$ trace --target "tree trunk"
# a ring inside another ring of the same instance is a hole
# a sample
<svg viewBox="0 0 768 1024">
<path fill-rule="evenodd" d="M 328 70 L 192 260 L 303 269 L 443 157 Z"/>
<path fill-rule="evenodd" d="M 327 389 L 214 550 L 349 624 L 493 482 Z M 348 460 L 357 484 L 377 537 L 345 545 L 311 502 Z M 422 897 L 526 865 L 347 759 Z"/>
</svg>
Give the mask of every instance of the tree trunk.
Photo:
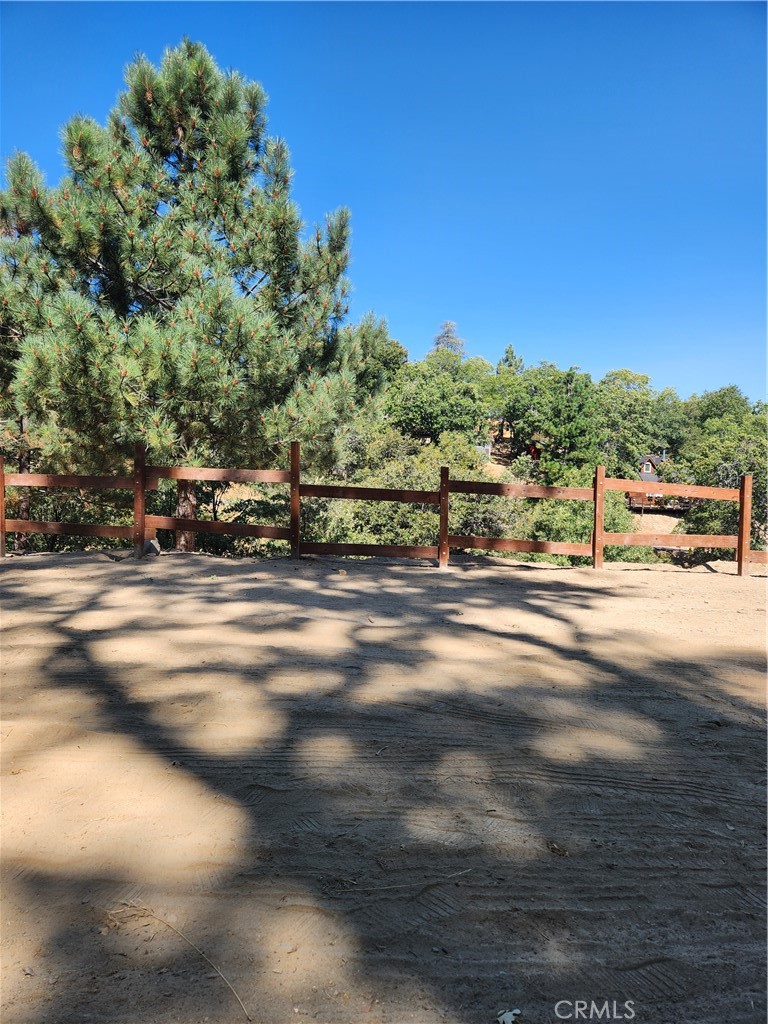
<svg viewBox="0 0 768 1024">
<path fill-rule="evenodd" d="M 19 452 L 18 473 L 29 473 L 31 468 L 30 453 L 26 437 L 28 425 L 27 416 L 22 416 L 19 422 L 21 439 Z M 18 505 L 18 519 L 23 520 L 30 520 L 30 493 L 28 488 L 21 488 L 19 492 Z M 28 549 L 28 535 L 16 532 L 14 539 L 14 552 L 19 553 L 25 553 Z"/>
<path fill-rule="evenodd" d="M 196 485 L 194 481 L 178 480 L 177 485 L 178 500 L 176 518 L 191 519 L 197 519 L 197 502 Z M 191 552 L 195 551 L 195 533 L 186 531 L 176 531 L 176 550 Z"/>
</svg>

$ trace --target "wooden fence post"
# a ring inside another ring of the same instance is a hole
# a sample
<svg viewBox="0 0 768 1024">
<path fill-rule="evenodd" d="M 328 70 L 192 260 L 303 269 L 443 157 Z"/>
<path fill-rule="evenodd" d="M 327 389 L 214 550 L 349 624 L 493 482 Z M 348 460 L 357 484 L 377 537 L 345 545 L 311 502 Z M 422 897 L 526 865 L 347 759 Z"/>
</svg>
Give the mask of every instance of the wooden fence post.
<svg viewBox="0 0 768 1024">
<path fill-rule="evenodd" d="M 739 510 L 738 543 L 737 554 L 739 576 L 749 575 L 749 567 L 751 540 L 752 494 L 753 479 L 751 474 L 741 476 L 740 487 Z"/>
<path fill-rule="evenodd" d="M 6 528 L 5 505 L 5 487 L 4 458 L 0 455 L 0 558 L 4 558 L 6 554 Z"/>
<path fill-rule="evenodd" d="M 134 553 L 136 558 L 142 558 L 144 553 L 145 531 L 146 485 L 146 449 L 142 443 L 136 443 L 134 457 L 134 473 L 133 477 L 134 501 L 133 533 Z"/>
<path fill-rule="evenodd" d="M 594 481 L 594 525 L 592 539 L 592 546 L 593 568 L 602 568 L 603 562 L 604 508 L 604 496 L 605 466 L 596 466 Z"/>
<path fill-rule="evenodd" d="M 290 536 L 291 558 L 300 558 L 300 444 L 297 440 L 290 443 Z"/>
<path fill-rule="evenodd" d="M 449 526 L 449 467 L 441 467 L 441 473 L 439 497 L 439 532 L 438 565 L 441 570 L 447 568 L 449 560 L 448 530 Z"/>
</svg>

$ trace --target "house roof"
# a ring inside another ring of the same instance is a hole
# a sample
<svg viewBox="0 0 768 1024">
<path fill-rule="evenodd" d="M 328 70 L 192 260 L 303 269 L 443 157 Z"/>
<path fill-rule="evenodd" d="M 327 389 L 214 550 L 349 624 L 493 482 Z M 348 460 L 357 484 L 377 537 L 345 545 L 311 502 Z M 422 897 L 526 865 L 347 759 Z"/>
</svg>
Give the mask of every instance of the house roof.
<svg viewBox="0 0 768 1024">
<path fill-rule="evenodd" d="M 646 454 L 641 457 L 640 462 L 643 464 L 650 461 L 655 468 L 663 462 L 664 460 L 661 455 L 657 454 Z"/>
</svg>

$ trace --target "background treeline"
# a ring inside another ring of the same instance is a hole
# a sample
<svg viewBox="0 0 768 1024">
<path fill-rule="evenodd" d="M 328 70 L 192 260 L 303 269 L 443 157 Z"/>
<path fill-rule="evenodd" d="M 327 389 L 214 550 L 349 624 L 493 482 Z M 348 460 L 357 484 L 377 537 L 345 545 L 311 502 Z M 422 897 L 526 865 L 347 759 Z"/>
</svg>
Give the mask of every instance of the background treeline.
<svg viewBox="0 0 768 1024">
<path fill-rule="evenodd" d="M 683 400 L 671 389 L 654 391 L 647 376 L 626 370 L 611 371 L 598 381 L 574 367 L 564 370 L 546 361 L 526 368 L 510 346 L 496 368 L 478 357 L 465 357 L 462 344 L 444 345 L 445 334 L 456 338 L 453 324 L 444 325 L 432 351 L 422 361 L 408 362 L 406 349 L 388 337 L 380 324 L 369 362 L 371 386 L 350 418 L 336 432 L 332 460 L 310 460 L 304 471 L 307 480 L 410 489 L 437 489 L 441 465 L 449 465 L 453 477 L 589 486 L 596 463 L 604 464 L 609 475 L 637 479 L 641 459 L 650 452 L 667 456 L 659 473 L 669 481 L 737 488 L 742 473 L 754 475 L 753 547 L 766 546 L 766 424 L 764 403 L 753 404 L 733 385 Z M 589 503 L 453 495 L 451 506 L 451 533 L 587 543 L 592 531 L 592 511 Z M 435 506 L 304 499 L 302 536 L 315 541 L 433 545 L 438 531 Z M 200 518 L 288 525 L 287 488 L 200 484 L 195 487 L 197 511 Z M 128 494 L 31 492 L 30 519 L 129 522 L 131 513 Z M 736 533 L 738 508 L 731 502 L 695 502 L 681 513 L 676 533 Z M 279 553 L 284 543 L 198 535 L 198 549 L 231 555 Z M 634 522 L 622 493 L 607 494 L 606 525 L 609 531 L 632 532 Z M 152 512 L 173 516 L 179 501 L 176 485 L 168 482 L 149 498 Z M 25 453 L 36 469 L 61 469 L 61 460 L 40 443 Z M 659 556 L 644 548 L 607 549 L 606 558 L 651 562 Z M 28 538 L 32 549 L 79 547 L 75 538 Z M 513 557 L 566 562 L 575 558 L 517 554 Z M 288 464 L 285 446 L 273 462 L 283 468 Z M 166 547 L 173 543 L 173 534 L 160 535 Z M 712 553 L 698 552 L 696 559 L 712 558 Z"/>
<path fill-rule="evenodd" d="M 766 411 L 764 403 L 753 404 L 733 385 L 683 400 L 672 389 L 654 390 L 648 376 L 623 369 L 609 372 L 599 382 L 575 367 L 561 369 L 549 361 L 526 367 L 510 345 L 496 368 L 481 358 L 465 356 L 453 324 L 446 323 L 425 360 L 388 367 L 389 379 L 379 417 L 357 422 L 345 439 L 333 475 L 359 485 L 436 488 L 441 464 L 450 466 L 452 475 L 472 479 L 489 479 L 489 448 L 493 454 L 495 480 L 590 486 L 596 463 L 605 465 L 608 475 L 637 479 L 642 457 L 652 453 L 666 456 L 659 473 L 667 481 L 737 488 L 742 473 L 754 475 L 753 546 L 763 547 L 766 535 Z M 466 497 L 452 497 L 451 532 L 548 540 L 588 542 L 592 531 L 592 505 L 578 502 Z M 353 536 L 363 542 L 434 543 L 434 512 L 426 506 L 417 512 L 400 507 L 396 515 L 387 506 L 328 502 L 312 521 L 320 539 L 339 540 Z M 693 502 L 682 514 L 675 532 L 736 533 L 738 509 L 732 502 Z M 607 495 L 606 528 L 613 532 L 632 532 L 633 519 L 622 493 Z M 609 549 L 606 557 L 645 561 L 655 557 L 646 548 Z"/>
<path fill-rule="evenodd" d="M 63 128 L 62 143 L 69 173 L 52 189 L 26 154 L 11 159 L 0 201 L 0 447 L 10 469 L 126 473 L 135 441 L 142 441 L 155 464 L 286 467 L 288 442 L 301 441 L 305 478 L 436 490 L 441 464 L 455 477 L 486 479 L 492 443 L 495 479 L 588 485 L 598 462 L 612 475 L 636 477 L 643 454 L 666 454 L 662 473 L 669 480 L 734 487 L 744 472 L 755 476 L 754 545 L 765 543 L 766 410 L 731 386 L 683 400 L 672 390 L 655 391 L 647 377 L 621 368 L 596 381 L 582 371 L 545 362 L 527 366 L 511 346 L 497 366 L 467 354 L 452 322 L 444 323 L 427 358 L 409 363 L 406 349 L 390 337 L 385 322 L 370 315 L 348 323 L 349 214 L 344 208 L 307 228 L 291 196 L 291 170 L 286 142 L 267 133 L 266 98 L 261 86 L 218 68 L 203 46 L 185 40 L 155 67 L 141 57 L 126 69 L 126 88 L 104 126 L 78 115 Z M 451 532 L 586 542 L 591 530 L 591 505 L 575 503 L 455 497 Z M 304 537 L 317 540 L 423 544 L 436 542 L 435 508 L 316 500 L 304 503 Z M 152 494 L 150 512 L 278 523 L 287 515 L 287 497 L 280 488 L 256 490 L 181 483 Z M 34 519 L 126 522 L 131 518 L 128 493 L 70 492 L 11 492 L 9 516 Z M 709 502 L 689 508 L 679 529 L 700 533 L 735 533 L 735 505 Z M 227 553 L 270 551 L 276 545 L 200 536 L 198 546 Z M 610 495 L 606 513 L 609 530 L 630 531 L 632 518 L 621 495 Z M 73 539 L 28 537 L 28 548 L 72 546 Z M 653 557 L 639 549 L 621 549 L 621 558 Z M 195 539 L 187 534 L 179 546 L 190 549 Z"/>
</svg>

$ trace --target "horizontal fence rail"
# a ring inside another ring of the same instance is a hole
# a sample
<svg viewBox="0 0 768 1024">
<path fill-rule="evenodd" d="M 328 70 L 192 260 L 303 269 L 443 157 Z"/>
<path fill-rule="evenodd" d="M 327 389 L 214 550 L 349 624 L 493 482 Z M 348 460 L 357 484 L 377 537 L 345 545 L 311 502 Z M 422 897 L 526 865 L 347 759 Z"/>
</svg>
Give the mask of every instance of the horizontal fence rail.
<svg viewBox="0 0 768 1024">
<path fill-rule="evenodd" d="M 91 489 L 133 489 L 134 483 L 132 477 L 116 477 L 72 475 L 19 473 L 5 474 L 5 486 L 59 487 L 64 488 Z"/>
<path fill-rule="evenodd" d="M 301 541 L 301 554 L 336 555 L 359 555 L 425 559 L 436 559 L 438 555 L 438 546 L 416 546 L 372 544 L 317 543 Z"/>
<path fill-rule="evenodd" d="M 449 535 L 447 539 L 449 547 L 463 549 L 471 548 L 495 551 L 513 551 L 559 555 L 574 555 L 587 556 L 591 554 L 591 545 L 586 543 L 553 542 L 471 536 Z"/>
<path fill-rule="evenodd" d="M 15 520 L 5 520 L 6 532 L 23 533 L 38 533 L 50 535 L 58 535 L 92 537 L 132 538 L 133 526 L 106 525 L 100 524 L 79 524 L 45 521 Z"/>
<path fill-rule="evenodd" d="M 629 494 L 636 494 L 666 496 L 676 496 L 702 499 L 738 501 L 740 497 L 740 489 L 735 489 L 693 485 L 686 485 L 660 482 L 650 483 L 613 478 L 605 478 L 604 483 L 605 490 L 616 491 L 622 491 Z"/>
<path fill-rule="evenodd" d="M 146 466 L 147 480 L 157 481 L 161 478 L 186 481 L 202 481 L 252 483 L 290 483 L 290 472 L 285 471 L 236 469 L 225 469 L 194 467 L 168 467 Z"/>
<path fill-rule="evenodd" d="M 436 491 L 301 483 L 299 442 L 291 442 L 289 470 L 159 466 L 147 465 L 143 445 L 136 445 L 133 476 L 100 476 L 69 474 L 6 473 L 0 457 L 0 554 L 5 555 L 7 533 L 13 533 L 133 539 L 136 557 L 142 556 L 146 540 L 160 530 L 283 540 L 289 542 L 292 558 L 302 554 L 379 556 L 436 560 L 441 568 L 448 566 L 451 549 L 473 549 L 590 557 L 595 568 L 602 567 L 605 546 L 645 546 L 675 550 L 699 548 L 735 549 L 739 576 L 748 574 L 750 563 L 768 564 L 768 552 L 750 550 L 752 476 L 744 475 L 738 489 L 607 478 L 603 466 L 597 466 L 592 487 L 549 486 L 519 483 L 500 483 L 451 479 L 448 467 L 441 468 L 440 486 Z M 591 542 L 585 543 L 487 537 L 449 533 L 450 494 L 497 496 L 526 499 L 590 501 L 595 508 Z M 307 542 L 301 539 L 301 498 L 408 503 L 437 506 L 439 513 L 438 542 L 435 546 Z M 146 491 L 158 489 L 161 480 L 285 484 L 290 486 L 290 526 L 284 527 L 151 515 L 146 512 Z M 737 502 L 739 506 L 738 534 L 712 535 L 606 532 L 604 526 L 604 494 L 613 490 L 631 495 L 680 497 Z M 49 522 L 6 518 L 5 513 L 5 487 L 133 490 L 133 525 Z"/>
<path fill-rule="evenodd" d="M 405 503 L 439 504 L 439 496 L 437 492 L 417 490 L 405 490 L 352 486 L 306 485 L 301 484 L 299 494 L 303 497 L 308 497 L 350 500 L 367 500 L 388 501 Z"/>
<path fill-rule="evenodd" d="M 221 521 L 216 521 L 145 515 L 145 525 L 147 529 L 162 529 L 183 532 L 198 532 L 214 534 L 273 539 L 290 540 L 291 536 L 289 528 L 285 528 L 266 525 L 254 525 Z"/>
<path fill-rule="evenodd" d="M 614 546 L 645 546 L 656 547 L 663 546 L 671 548 L 675 547 L 674 541 L 685 541 L 677 546 L 685 549 L 702 547 L 709 548 L 738 548 L 738 535 L 699 535 L 687 534 L 683 535 L 650 533 L 646 534 L 638 533 L 605 533 L 603 536 L 604 544 Z"/>
<path fill-rule="evenodd" d="M 592 488 L 579 487 L 566 487 L 511 483 L 505 484 L 455 480 L 450 479 L 449 488 L 452 493 L 476 494 L 526 498 L 551 499 L 566 499 L 592 501 L 594 492 Z"/>
</svg>

